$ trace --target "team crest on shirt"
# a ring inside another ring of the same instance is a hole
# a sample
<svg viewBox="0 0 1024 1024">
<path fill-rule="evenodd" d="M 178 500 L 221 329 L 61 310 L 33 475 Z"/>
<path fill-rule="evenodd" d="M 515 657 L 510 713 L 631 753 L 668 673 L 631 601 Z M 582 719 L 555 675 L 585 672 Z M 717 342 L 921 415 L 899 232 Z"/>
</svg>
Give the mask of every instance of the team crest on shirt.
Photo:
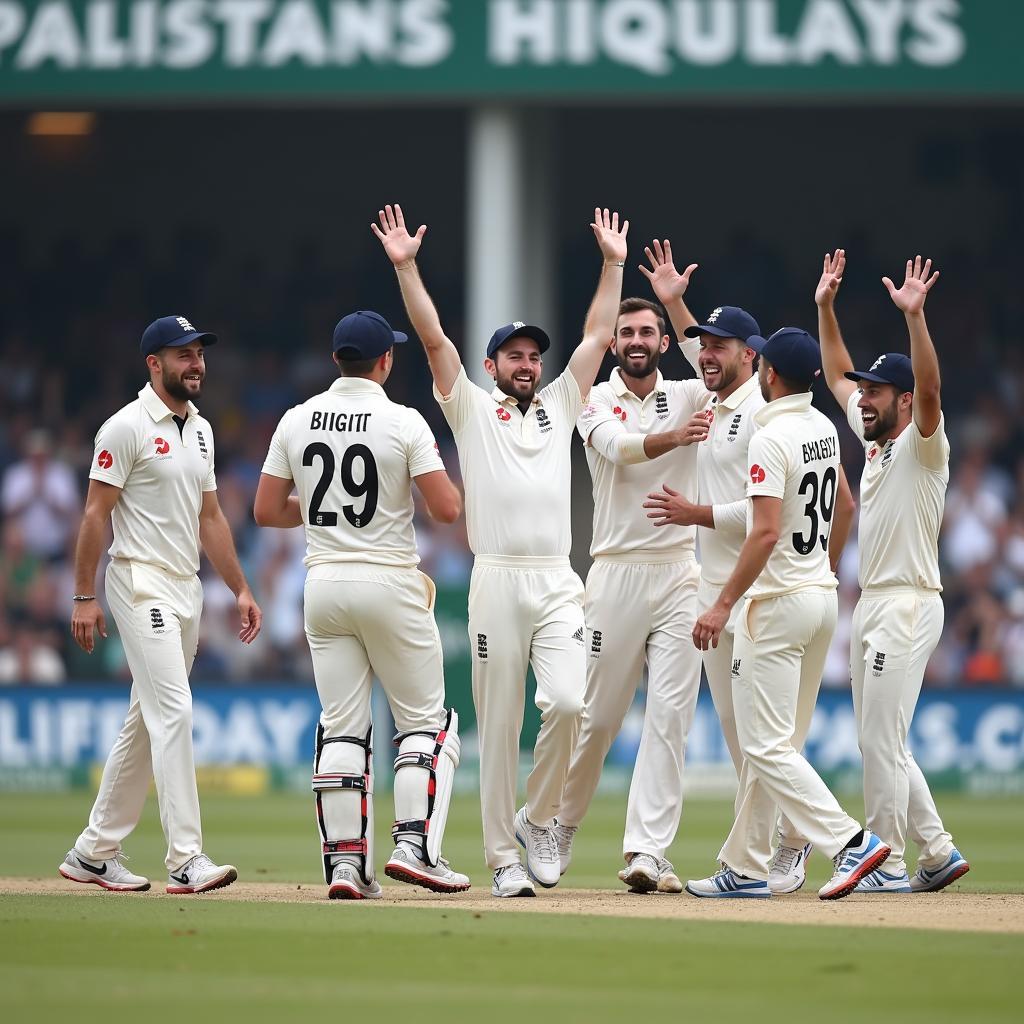
<svg viewBox="0 0 1024 1024">
<path fill-rule="evenodd" d="M 552 431 L 552 425 L 545 410 L 541 405 L 537 409 L 537 420 L 540 432 L 544 433 Z"/>
<path fill-rule="evenodd" d="M 742 418 L 742 413 L 736 413 L 732 420 L 727 437 L 729 442 L 735 442 L 738 436 L 739 428 Z"/>
<path fill-rule="evenodd" d="M 669 408 L 667 396 L 666 392 L 658 392 L 656 399 L 655 411 L 658 419 L 666 419 L 669 415 Z"/>
<path fill-rule="evenodd" d="M 165 457 L 169 455 L 170 451 L 170 443 L 162 437 L 155 437 L 153 440 L 156 457 Z"/>
<path fill-rule="evenodd" d="M 753 464 L 750 469 L 750 479 L 755 484 L 763 483 L 766 477 L 765 470 L 757 464 Z"/>
<path fill-rule="evenodd" d="M 511 420 L 511 415 L 508 410 L 501 406 L 496 409 L 497 418 L 504 423 L 506 423 Z"/>
<path fill-rule="evenodd" d="M 894 446 L 894 441 L 890 439 L 885 446 L 881 463 L 882 468 L 888 466 L 891 461 L 895 449 Z"/>
<path fill-rule="evenodd" d="M 626 422 L 627 414 L 625 410 L 621 406 L 616 405 L 612 411 L 615 416 L 619 418 L 621 422 Z"/>
</svg>

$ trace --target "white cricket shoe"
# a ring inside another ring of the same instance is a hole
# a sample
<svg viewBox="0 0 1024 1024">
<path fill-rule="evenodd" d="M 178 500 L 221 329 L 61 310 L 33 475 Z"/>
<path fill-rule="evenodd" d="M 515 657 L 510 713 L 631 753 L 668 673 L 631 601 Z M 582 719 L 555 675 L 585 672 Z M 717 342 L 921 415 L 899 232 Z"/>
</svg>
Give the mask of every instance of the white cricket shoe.
<svg viewBox="0 0 1024 1024">
<path fill-rule="evenodd" d="M 340 899 L 347 900 L 379 899 L 383 896 L 380 884 L 374 878 L 368 886 L 362 879 L 357 868 L 353 864 L 343 861 L 335 864 L 333 869 L 331 882 L 328 891 L 328 898 L 332 900 Z"/>
<path fill-rule="evenodd" d="M 504 898 L 513 897 L 532 897 L 536 895 L 533 883 L 521 863 L 516 863 L 499 868 L 494 873 L 491 891 L 492 896 Z"/>
<path fill-rule="evenodd" d="M 796 892 L 806 883 L 806 863 L 812 849 L 810 843 L 798 848 L 783 845 L 780 841 L 770 865 L 768 885 L 774 895 L 784 895 Z"/>
<path fill-rule="evenodd" d="M 215 865 L 207 855 L 201 853 L 194 856 L 180 868 L 169 874 L 166 892 L 170 894 L 196 894 L 214 890 L 228 886 L 238 878 L 237 869 L 232 865 Z"/>
<path fill-rule="evenodd" d="M 909 877 L 906 871 L 901 874 L 891 874 L 880 869 L 876 869 L 865 876 L 856 886 L 853 893 L 884 894 L 910 894 L 912 891 Z"/>
<path fill-rule="evenodd" d="M 683 890 L 683 884 L 675 872 L 672 864 L 666 858 L 658 858 L 658 863 L 659 875 L 658 879 L 657 892 L 671 894 L 680 894 Z"/>
<path fill-rule="evenodd" d="M 530 877 L 545 888 L 555 887 L 560 879 L 560 858 L 553 827 L 538 826 L 529 821 L 525 806 L 517 812 L 514 821 L 515 837 L 526 853 L 526 870 Z"/>
<path fill-rule="evenodd" d="M 655 891 L 658 886 L 660 872 L 658 859 L 647 853 L 634 853 L 630 857 L 626 867 L 620 874 L 621 880 L 629 887 L 632 892 L 643 893 Z"/>
<path fill-rule="evenodd" d="M 553 827 L 558 854 L 560 875 L 564 875 L 570 866 L 572 854 L 572 845 L 578 826 L 563 825 L 556 819 Z"/>
<path fill-rule="evenodd" d="M 864 829 L 860 843 L 855 846 L 849 846 L 840 851 L 834 858 L 834 873 L 829 882 L 819 889 L 819 897 L 824 900 L 841 899 L 853 892 L 861 880 L 881 865 L 891 853 L 891 848 L 869 830 Z"/>
<path fill-rule="evenodd" d="M 421 859 L 417 852 L 405 844 L 399 844 L 392 854 L 385 867 L 385 873 L 388 877 L 413 885 L 417 885 L 437 893 L 453 893 L 465 891 L 470 888 L 470 880 L 468 876 L 454 871 L 443 857 L 439 857 L 437 865 L 433 867 Z"/>
<path fill-rule="evenodd" d="M 150 889 L 150 882 L 147 878 L 135 874 L 126 868 L 122 862 L 126 855 L 120 853 L 113 858 L 101 861 L 94 861 L 83 857 L 72 848 L 58 869 L 60 874 L 68 880 L 88 884 L 94 884 L 111 891 L 146 891 Z"/>
<path fill-rule="evenodd" d="M 750 898 L 763 899 L 772 897 L 772 893 L 766 881 L 752 879 L 738 874 L 724 864 L 718 872 L 704 879 L 687 881 L 685 888 L 690 894 L 702 898 Z"/>
</svg>

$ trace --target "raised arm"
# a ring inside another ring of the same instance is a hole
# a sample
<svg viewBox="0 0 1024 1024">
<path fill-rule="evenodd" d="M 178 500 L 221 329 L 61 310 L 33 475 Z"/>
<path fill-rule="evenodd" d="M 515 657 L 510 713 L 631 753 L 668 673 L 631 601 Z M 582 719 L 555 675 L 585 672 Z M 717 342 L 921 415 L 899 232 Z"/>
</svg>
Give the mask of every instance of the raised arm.
<svg viewBox="0 0 1024 1024">
<path fill-rule="evenodd" d="M 408 234 L 400 205 L 386 206 L 378 212 L 380 224 L 372 223 L 371 229 L 380 242 L 395 268 L 403 300 L 412 326 L 424 347 L 435 384 L 442 395 L 449 396 L 462 366 L 458 350 L 444 332 L 435 306 L 422 281 L 416 262 L 416 257 L 427 229 L 426 225 L 420 225 L 415 235 Z"/>
<path fill-rule="evenodd" d="M 891 279 L 885 276 L 882 280 L 894 303 L 905 315 L 910 336 L 911 360 L 914 375 L 913 418 L 922 436 L 930 438 L 938 427 L 941 414 L 941 382 L 938 358 L 925 321 L 924 308 L 927 295 L 939 276 L 939 271 L 931 272 L 932 262 L 929 258 L 922 264 L 922 258 L 919 254 L 914 261 L 907 260 L 905 280 L 901 288 L 897 289 Z"/>
<path fill-rule="evenodd" d="M 649 281 L 656 297 L 665 309 L 668 315 L 678 342 L 683 345 L 686 329 L 698 323 L 683 300 L 692 274 L 699 266 L 691 263 L 681 275 L 674 265 L 670 240 L 660 241 L 656 239 L 644 250 L 652 268 L 640 265 L 639 269 Z"/>
<path fill-rule="evenodd" d="M 818 320 L 823 372 L 828 386 L 844 413 L 850 396 L 857 388 L 857 384 L 843 376 L 846 372 L 854 370 L 854 365 L 843 340 L 834 308 L 835 300 L 845 268 L 845 250 L 837 249 L 833 255 L 825 254 L 822 274 L 815 292 L 815 301 L 818 308 Z"/>
<path fill-rule="evenodd" d="M 603 265 L 598 285 L 586 317 L 582 339 L 570 358 L 568 368 L 575 378 L 583 399 L 587 398 L 615 332 L 621 295 L 624 264 L 627 253 L 626 238 L 630 221 L 624 220 L 620 231 L 618 212 L 609 213 L 608 209 L 595 208 L 594 221 L 591 225 L 603 257 Z"/>
</svg>

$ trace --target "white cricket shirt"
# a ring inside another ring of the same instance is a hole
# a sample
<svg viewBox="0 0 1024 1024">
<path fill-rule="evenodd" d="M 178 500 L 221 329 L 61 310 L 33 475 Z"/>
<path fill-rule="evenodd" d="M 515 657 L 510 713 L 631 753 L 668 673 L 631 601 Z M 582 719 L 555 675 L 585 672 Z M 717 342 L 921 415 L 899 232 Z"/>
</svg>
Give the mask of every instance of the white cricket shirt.
<svg viewBox="0 0 1024 1024">
<path fill-rule="evenodd" d="M 189 401 L 184 427 L 180 433 L 172 413 L 148 383 L 139 393 L 139 397 L 111 416 L 98 430 L 89 478 L 121 488 L 122 492 L 112 511 L 113 542 L 109 550 L 110 556 L 154 565 L 175 576 L 190 577 L 199 570 L 199 516 L 204 492 L 216 490 L 213 433 L 210 423 L 199 414 L 195 405 Z"/>
<path fill-rule="evenodd" d="M 865 447 L 865 463 L 860 483 L 859 580 L 861 588 L 908 587 L 941 591 L 938 555 L 938 540 L 949 476 L 950 447 L 945 434 L 943 416 L 931 437 L 925 438 L 913 421 L 895 438 L 883 444 L 865 441 L 862 419 L 857 404 L 861 394 L 856 390 L 847 403 L 847 419 Z"/>
<path fill-rule="evenodd" d="M 570 443 L 574 426 L 583 404 L 578 384 L 569 369 L 536 394 L 524 417 L 515 400 L 496 388 L 489 393 L 471 382 L 462 367 L 449 395 L 443 397 L 435 386 L 434 393 L 453 432 L 459 454 L 464 484 L 468 539 L 473 554 L 509 557 L 568 557 L 571 545 L 570 515 L 571 493 Z"/>
<path fill-rule="evenodd" d="M 775 596 L 809 588 L 836 589 L 837 580 L 829 565 L 828 544 L 837 495 L 840 463 L 836 428 L 829 419 L 812 407 L 812 394 L 808 392 L 781 398 L 766 404 L 753 418 L 758 429 L 749 442 L 747 495 L 751 498 L 762 495 L 782 498 L 780 536 L 762 573 L 746 594 L 753 599 Z M 752 501 L 748 514 L 748 532 L 753 521 Z"/>
<path fill-rule="evenodd" d="M 445 469 L 432 434 L 420 412 L 390 401 L 381 385 L 364 378 L 338 378 L 329 390 L 286 412 L 273 435 L 262 473 L 295 481 L 307 539 L 306 565 L 355 561 L 406 567 L 416 566 L 419 561 L 413 524 L 414 503 L 411 491 L 412 477 Z"/>
<path fill-rule="evenodd" d="M 666 381 L 658 371 L 654 390 L 642 400 L 630 391 L 618 367 L 614 368 L 608 381 L 594 386 L 578 421 L 578 430 L 584 441 L 593 487 L 594 509 L 591 555 L 625 557 L 644 562 L 676 561 L 695 555 L 695 527 L 655 526 L 642 505 L 649 493 L 660 490 L 665 483 L 694 503 L 697 499 L 697 444 L 677 448 L 653 460 L 645 458 L 630 464 L 617 464 L 610 455 L 615 440 L 627 434 L 644 435 L 682 428 L 694 414 L 704 408 L 710 395 L 700 380 Z"/>
</svg>

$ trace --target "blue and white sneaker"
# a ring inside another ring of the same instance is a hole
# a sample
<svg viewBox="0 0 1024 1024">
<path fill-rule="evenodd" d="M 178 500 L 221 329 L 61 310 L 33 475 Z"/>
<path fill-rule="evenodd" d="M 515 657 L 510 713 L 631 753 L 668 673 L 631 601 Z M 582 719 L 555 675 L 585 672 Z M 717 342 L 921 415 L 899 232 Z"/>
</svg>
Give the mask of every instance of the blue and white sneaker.
<svg viewBox="0 0 1024 1024">
<path fill-rule="evenodd" d="M 876 869 L 865 876 L 857 885 L 854 891 L 856 893 L 879 894 L 908 894 L 912 892 L 909 878 L 906 872 L 897 875 L 888 873 L 880 869 Z"/>
<path fill-rule="evenodd" d="M 834 873 L 829 882 L 819 890 L 819 897 L 823 900 L 831 900 L 840 899 L 852 893 L 860 881 L 883 863 L 891 853 L 891 848 L 869 830 L 864 829 L 861 842 L 856 846 L 844 848 L 834 859 Z"/>
<path fill-rule="evenodd" d="M 724 864 L 719 872 L 705 879 L 687 881 L 685 888 L 690 894 L 702 898 L 733 898 L 764 899 L 771 898 L 772 893 L 766 880 L 758 880 L 746 878 L 736 873 Z"/>
<path fill-rule="evenodd" d="M 918 865 L 915 875 L 909 880 L 910 890 L 915 893 L 932 892 L 938 891 L 960 878 L 970 870 L 970 865 L 955 847 L 947 859 L 936 869 L 930 870 Z"/>
</svg>

